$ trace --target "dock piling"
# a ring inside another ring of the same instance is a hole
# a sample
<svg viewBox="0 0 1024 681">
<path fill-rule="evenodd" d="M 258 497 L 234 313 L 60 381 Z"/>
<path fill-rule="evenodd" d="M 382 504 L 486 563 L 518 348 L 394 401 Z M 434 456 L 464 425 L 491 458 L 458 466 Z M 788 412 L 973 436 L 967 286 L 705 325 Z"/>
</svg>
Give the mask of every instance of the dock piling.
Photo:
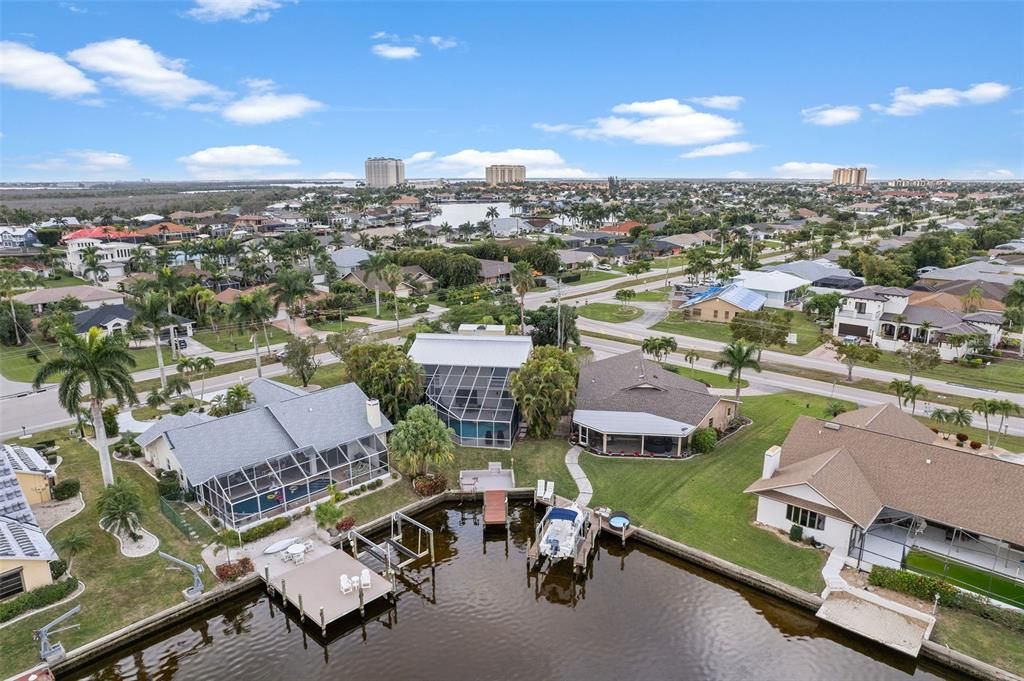
<svg viewBox="0 0 1024 681">
<path fill-rule="evenodd" d="M 282 577 L 281 584 L 281 589 L 283 602 L 286 608 L 287 604 L 287 599 L 286 582 Z"/>
<path fill-rule="evenodd" d="M 322 606 L 319 608 L 319 612 L 321 627 L 321 635 L 324 636 L 326 635 L 326 624 L 324 612 L 324 608 Z"/>
<path fill-rule="evenodd" d="M 362 584 L 360 581 L 358 589 L 359 605 L 360 615 L 365 617 L 364 591 Z"/>
<path fill-rule="evenodd" d="M 304 624 L 304 615 L 305 613 L 303 605 L 303 597 L 301 593 L 298 596 L 298 600 L 300 615 L 300 624 Z"/>
</svg>

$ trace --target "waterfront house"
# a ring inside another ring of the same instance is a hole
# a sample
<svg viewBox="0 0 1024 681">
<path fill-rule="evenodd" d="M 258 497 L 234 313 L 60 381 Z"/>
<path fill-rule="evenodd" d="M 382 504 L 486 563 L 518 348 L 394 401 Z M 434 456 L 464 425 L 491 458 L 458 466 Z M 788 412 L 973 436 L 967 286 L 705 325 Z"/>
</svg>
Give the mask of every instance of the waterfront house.
<svg viewBox="0 0 1024 681">
<path fill-rule="evenodd" d="M 454 439 L 459 445 L 509 449 L 519 428 L 519 412 L 509 386 L 510 377 L 523 365 L 532 351 L 532 339 L 528 336 L 463 335 L 419 333 L 409 351 L 409 356 L 423 368 L 425 376 L 425 398 L 445 423 L 454 430 Z"/>
<path fill-rule="evenodd" d="M 761 478 L 745 489 L 758 497 L 757 522 L 787 532 L 794 524 L 802 528 L 803 535 L 842 552 L 847 564 L 867 570 L 874 565 L 898 568 L 906 566 L 911 552 L 1018 578 L 1024 556 L 1024 509 L 1019 492 L 1024 488 L 1024 466 L 987 453 L 959 447 L 937 435 L 908 414 L 889 404 L 844 413 L 828 421 L 800 415 L 781 446 L 773 446 L 765 452 Z"/>
<path fill-rule="evenodd" d="M 29 478 L 23 476 L 26 465 L 31 468 L 37 467 L 36 456 L 28 455 L 29 463 L 24 462 L 23 457 L 32 450 L 23 447 L 21 452 L 12 452 L 6 447 L 0 458 L 0 600 L 52 583 L 49 561 L 57 559 L 57 555 L 39 526 L 30 505 L 30 497 L 26 495 L 23 485 L 28 487 L 29 495 L 37 494 Z M 49 488 L 49 480 L 43 480 L 38 483 Z"/>
<path fill-rule="evenodd" d="M 737 401 L 712 395 L 704 384 L 666 369 L 656 362 L 646 359 L 641 351 L 637 350 L 589 363 L 580 368 L 575 409 L 572 416 L 572 426 L 580 444 L 603 454 L 634 456 L 681 456 L 687 451 L 691 435 L 698 427 L 710 427 L 723 432 L 736 413 Z"/>
<path fill-rule="evenodd" d="M 393 426 L 381 412 L 377 399 L 369 399 L 354 382 L 310 394 L 293 395 L 242 412 L 211 420 L 195 419 L 141 436 L 145 455 L 155 461 L 155 465 L 178 472 L 184 487 L 192 491 L 207 513 L 230 527 L 241 528 L 271 516 L 294 512 L 326 496 L 328 484 L 341 491 L 390 476 L 386 436 Z"/>
</svg>

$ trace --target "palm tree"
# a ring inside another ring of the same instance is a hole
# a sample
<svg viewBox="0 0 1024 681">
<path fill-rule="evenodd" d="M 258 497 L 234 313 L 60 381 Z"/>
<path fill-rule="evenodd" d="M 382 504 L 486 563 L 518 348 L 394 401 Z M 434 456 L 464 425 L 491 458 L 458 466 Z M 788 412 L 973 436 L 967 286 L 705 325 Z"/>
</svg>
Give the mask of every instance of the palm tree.
<svg viewBox="0 0 1024 681">
<path fill-rule="evenodd" d="M 82 271 L 85 276 L 92 278 L 95 287 L 99 285 L 100 276 L 106 273 L 107 269 L 101 261 L 98 247 L 94 246 L 88 246 L 81 252 L 81 259 L 84 266 Z"/>
<path fill-rule="evenodd" d="M 930 413 L 930 418 L 941 426 L 950 423 L 950 421 L 952 414 L 951 410 L 940 408 L 936 408 Z M 946 430 L 940 428 L 944 440 L 948 440 L 950 433 Z"/>
<path fill-rule="evenodd" d="M 77 529 L 72 529 L 54 542 L 54 548 L 61 554 L 67 556 L 67 574 L 71 574 L 74 557 L 86 549 L 91 543 L 91 537 L 88 531 Z"/>
<path fill-rule="evenodd" d="M 250 293 L 240 295 L 232 305 L 232 315 L 238 323 L 247 327 L 251 334 L 251 338 L 256 359 L 257 376 L 262 376 L 259 353 L 258 338 L 258 332 L 264 325 L 267 319 L 274 315 L 274 306 L 265 290 L 257 289 Z"/>
<path fill-rule="evenodd" d="M 399 314 L 399 302 L 397 294 L 397 287 L 403 283 L 403 274 L 401 269 L 397 264 L 389 263 L 380 273 L 380 278 L 388 287 L 392 294 L 393 299 L 396 327 L 396 331 L 400 329 Z"/>
<path fill-rule="evenodd" d="M 888 391 L 893 393 L 897 398 L 897 404 L 902 411 L 902 404 L 905 404 L 903 398 L 912 384 L 908 381 L 900 379 L 892 379 L 888 385 Z"/>
<path fill-rule="evenodd" d="M 376 254 L 369 257 L 366 261 L 362 263 L 361 269 L 368 277 L 375 276 L 379 276 L 384 269 L 388 264 L 388 260 L 382 255 Z M 379 318 L 381 313 L 380 310 L 380 290 L 374 287 L 375 303 L 375 316 Z"/>
<path fill-rule="evenodd" d="M 997 446 L 1001 435 L 1003 431 L 1004 424 L 1006 419 L 1013 414 L 1020 415 L 1021 409 L 1019 405 L 1009 400 L 1001 399 L 995 401 L 994 407 L 996 413 L 1000 414 L 1000 419 L 997 431 L 995 442 L 993 446 Z"/>
<path fill-rule="evenodd" d="M 165 265 L 156 272 L 155 288 L 160 291 L 166 294 L 167 311 L 169 315 L 173 313 L 172 306 L 177 295 L 186 288 L 187 283 L 184 277 L 178 272 Z M 172 358 L 177 358 L 177 345 L 175 337 L 175 327 L 172 323 L 170 327 L 170 341 L 172 353 Z"/>
<path fill-rule="evenodd" d="M 500 216 L 498 209 L 494 206 L 490 206 L 486 211 L 485 215 L 490 222 L 490 230 L 493 234 L 494 225 L 494 221 Z"/>
<path fill-rule="evenodd" d="M 743 340 L 739 339 L 725 346 L 718 360 L 711 367 L 716 370 L 729 368 L 728 380 L 735 383 L 735 398 L 737 402 L 737 417 L 740 409 L 739 405 L 741 386 L 741 377 L 743 369 L 751 369 L 757 372 L 761 372 L 761 366 L 756 357 L 757 350 L 756 346 Z"/>
<path fill-rule="evenodd" d="M 205 381 L 207 376 L 215 367 L 215 361 L 210 356 L 201 356 L 193 359 L 194 370 L 201 375 L 201 392 L 200 401 L 204 401 L 205 391 Z"/>
<path fill-rule="evenodd" d="M 972 411 L 983 416 L 985 425 L 986 435 L 986 443 L 991 449 L 991 439 L 989 417 L 999 412 L 999 400 L 991 399 L 976 399 L 972 405 Z"/>
<path fill-rule="evenodd" d="M 141 524 L 140 520 L 143 510 L 141 497 L 135 484 L 126 478 L 118 478 L 117 481 L 107 486 L 100 495 L 98 503 L 98 509 L 100 513 L 100 526 L 105 530 L 119 536 L 128 536 L 131 540 L 136 541 L 141 538 L 140 530 Z"/>
<path fill-rule="evenodd" d="M 918 400 L 927 397 L 928 391 L 922 384 L 911 384 L 906 389 L 903 396 L 903 404 L 905 405 L 909 402 L 912 407 L 912 415 L 916 414 L 916 405 Z"/>
<path fill-rule="evenodd" d="M 166 403 L 166 398 L 164 392 L 160 389 L 154 386 L 147 395 L 146 400 L 146 405 L 154 409 L 158 408 Z"/>
<path fill-rule="evenodd" d="M 516 262 L 510 276 L 512 286 L 519 297 L 520 301 L 520 333 L 525 335 L 525 295 L 528 293 L 534 282 L 532 265 L 528 262 L 523 260 Z"/>
<path fill-rule="evenodd" d="M 970 426 L 973 420 L 971 410 L 961 407 L 959 408 L 950 410 L 947 417 L 947 423 L 959 427 L 965 427 Z"/>
<path fill-rule="evenodd" d="M 296 303 L 315 292 L 311 274 L 305 271 L 290 269 L 283 269 L 278 271 L 270 288 L 270 293 L 273 297 L 276 304 L 285 306 L 287 316 L 289 331 L 294 334 L 293 316 L 292 311 Z"/>
<path fill-rule="evenodd" d="M 148 292 L 140 299 L 130 300 L 129 305 L 135 313 L 135 320 L 144 325 L 147 329 L 155 347 L 160 375 L 161 389 L 166 389 L 167 383 L 160 334 L 162 329 L 174 323 L 174 319 L 167 311 L 166 297 L 163 293 L 155 292 Z"/>
<path fill-rule="evenodd" d="M 94 327 L 81 337 L 72 328 L 64 327 L 57 332 L 60 356 L 45 363 L 38 371 L 33 382 L 33 388 L 37 390 L 51 377 L 61 375 L 58 391 L 58 402 L 72 417 L 79 413 L 83 387 L 88 390 L 90 415 L 93 424 L 104 484 L 113 485 L 113 473 L 102 415 L 103 403 L 109 399 L 114 399 L 120 405 L 137 403 L 134 383 L 130 371 L 135 365 L 135 361 L 122 338 L 114 336 L 104 336 L 100 330 Z"/>
<path fill-rule="evenodd" d="M 17 316 L 15 311 L 14 296 L 15 292 L 30 285 L 26 278 L 22 273 L 6 269 L 0 270 L 0 297 L 8 300 L 12 322 L 15 333 L 16 344 L 21 346 L 21 336 L 19 326 L 17 322 Z"/>
<path fill-rule="evenodd" d="M 692 348 L 688 348 L 684 355 L 684 360 L 690 364 L 691 370 L 691 378 L 694 374 L 694 368 L 695 362 L 701 357 L 696 350 Z"/>
<path fill-rule="evenodd" d="M 194 400 L 194 393 L 191 387 L 191 380 L 189 377 L 196 373 L 196 368 L 195 359 L 188 357 L 182 357 L 179 361 L 176 368 L 179 373 L 188 383 L 188 389 L 193 400 Z"/>
</svg>

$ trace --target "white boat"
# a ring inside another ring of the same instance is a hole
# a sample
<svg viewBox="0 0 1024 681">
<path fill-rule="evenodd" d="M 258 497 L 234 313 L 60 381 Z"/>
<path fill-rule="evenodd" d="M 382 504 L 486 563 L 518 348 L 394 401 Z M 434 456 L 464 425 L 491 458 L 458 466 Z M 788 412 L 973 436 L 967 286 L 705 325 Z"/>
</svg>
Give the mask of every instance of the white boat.
<svg viewBox="0 0 1024 681">
<path fill-rule="evenodd" d="M 263 553 L 268 555 L 281 552 L 299 541 L 295 536 L 291 538 L 283 539 L 272 544 L 264 549 Z"/>
<path fill-rule="evenodd" d="M 588 514 L 580 509 L 577 505 L 573 504 L 569 507 L 550 507 L 545 514 L 538 529 L 539 541 L 538 551 L 540 555 L 545 556 L 553 561 L 557 561 L 565 558 L 575 558 L 579 544 L 583 541 L 586 534 L 588 522 Z"/>
</svg>

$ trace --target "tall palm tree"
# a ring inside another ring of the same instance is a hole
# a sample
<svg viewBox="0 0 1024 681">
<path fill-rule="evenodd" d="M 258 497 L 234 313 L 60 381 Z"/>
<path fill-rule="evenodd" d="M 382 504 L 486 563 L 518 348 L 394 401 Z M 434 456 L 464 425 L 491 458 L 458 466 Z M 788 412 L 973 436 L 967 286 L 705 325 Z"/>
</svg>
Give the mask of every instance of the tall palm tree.
<svg viewBox="0 0 1024 681">
<path fill-rule="evenodd" d="M 277 305 L 283 305 L 287 315 L 289 331 L 294 334 L 293 309 L 296 303 L 315 292 L 310 272 L 286 268 L 278 271 L 270 288 L 270 293 Z"/>
<path fill-rule="evenodd" d="M 690 364 L 691 370 L 691 378 L 694 374 L 694 367 L 695 363 L 700 357 L 696 350 L 692 348 L 688 348 L 684 355 L 684 360 Z"/>
<path fill-rule="evenodd" d="M 186 289 L 188 283 L 184 277 L 177 271 L 172 269 L 169 265 L 165 265 L 156 272 L 155 286 L 156 290 L 163 292 L 166 296 L 167 311 L 169 315 L 173 312 L 172 308 L 176 295 Z M 170 342 L 172 354 L 172 358 L 176 358 L 178 350 L 175 335 L 175 325 L 170 325 Z"/>
<path fill-rule="evenodd" d="M 389 263 L 380 273 L 380 278 L 388 287 L 392 294 L 393 299 L 396 327 L 396 331 L 400 329 L 399 314 L 399 303 L 397 293 L 397 287 L 403 283 L 403 274 L 401 269 L 397 264 Z"/>
<path fill-rule="evenodd" d="M 991 449 L 990 417 L 998 413 L 999 409 L 999 399 L 976 399 L 972 405 L 972 411 L 983 416 L 985 425 L 986 435 L 986 444 Z"/>
<path fill-rule="evenodd" d="M 129 305 L 135 313 L 135 320 L 144 325 L 147 329 L 155 347 L 160 375 L 161 389 L 166 389 L 167 385 L 160 333 L 162 329 L 174 323 L 174 318 L 167 312 L 166 297 L 163 293 L 155 292 L 145 293 L 142 298 L 129 301 Z"/>
<path fill-rule="evenodd" d="M 192 359 L 195 371 L 201 375 L 201 392 L 200 401 L 204 400 L 205 392 L 205 382 L 207 375 L 215 368 L 215 361 L 210 356 L 199 356 Z"/>
<path fill-rule="evenodd" d="M 751 369 L 757 372 L 761 372 L 761 364 L 756 360 L 757 347 L 752 344 L 740 339 L 728 344 L 721 353 L 720 358 L 711 367 L 716 370 L 729 368 L 728 380 L 735 383 L 735 398 L 739 403 L 740 397 L 742 373 L 743 369 Z M 737 403 L 737 416 L 740 408 Z"/>
<path fill-rule="evenodd" d="M 21 346 L 21 335 L 15 310 L 14 298 L 13 297 L 17 291 L 23 288 L 27 288 L 30 284 L 27 279 L 22 273 L 6 269 L 0 270 L 0 297 L 8 300 L 12 323 L 15 333 L 16 344 Z"/>
<path fill-rule="evenodd" d="M 238 323 L 247 327 L 251 334 L 251 338 L 256 359 L 257 374 L 261 377 L 262 373 L 260 362 L 258 340 L 258 333 L 268 319 L 274 315 L 274 306 L 265 290 L 257 289 L 249 293 L 240 295 L 232 305 L 232 315 Z"/>
<path fill-rule="evenodd" d="M 89 532 L 81 529 L 71 529 L 54 542 L 54 548 L 61 554 L 67 557 L 67 573 L 71 574 L 74 557 L 86 549 L 91 543 L 91 537 Z"/>
<path fill-rule="evenodd" d="M 93 327 L 83 336 L 77 335 L 72 327 L 63 327 L 57 333 L 60 355 L 40 367 L 33 381 L 33 388 L 38 390 L 50 377 L 61 375 L 57 396 L 59 404 L 73 417 L 79 412 L 83 388 L 87 388 L 89 395 L 89 412 L 93 424 L 104 484 L 113 485 L 113 473 L 102 415 L 103 403 L 109 399 L 114 399 L 120 405 L 137 403 L 131 370 L 136 365 L 124 340 L 116 336 L 104 336 L 98 328 Z"/>
<path fill-rule="evenodd" d="M 373 254 L 369 259 L 362 263 L 361 267 L 362 271 L 371 276 L 379 276 L 388 264 L 388 260 L 382 255 L 378 254 Z M 375 286 L 374 290 L 375 300 L 375 313 L 376 317 L 380 318 L 380 291 Z"/>
<path fill-rule="evenodd" d="M 493 234 L 494 226 L 494 221 L 500 216 L 498 209 L 494 206 L 490 206 L 486 211 L 485 215 L 488 219 L 490 224 L 490 230 Z"/>
<path fill-rule="evenodd" d="M 101 275 L 105 275 L 107 271 L 106 267 L 101 261 L 98 247 L 94 246 L 90 246 L 83 249 L 81 256 L 82 263 L 84 266 L 82 271 L 84 275 L 91 278 L 95 286 L 98 286 Z"/>
<path fill-rule="evenodd" d="M 994 408 L 996 413 L 1000 414 L 1000 420 L 997 429 L 996 438 L 993 446 L 997 446 L 1002 433 L 1006 418 L 1013 414 L 1020 415 L 1022 410 L 1019 405 L 1009 400 L 1003 399 L 995 400 Z"/>
<path fill-rule="evenodd" d="M 528 293 L 534 282 L 533 275 L 533 268 L 531 264 L 525 260 L 521 260 L 516 263 L 510 275 L 512 288 L 513 287 L 520 299 L 520 333 L 525 335 L 525 295 Z"/>
<path fill-rule="evenodd" d="M 912 385 L 910 382 L 900 379 L 892 379 L 888 385 L 888 391 L 893 393 L 897 398 L 897 405 L 902 411 L 902 405 L 906 403 L 902 399 Z"/>
<path fill-rule="evenodd" d="M 909 402 L 912 407 L 912 415 L 916 414 L 916 405 L 919 399 L 923 399 L 928 395 L 928 390 L 922 384 L 911 384 L 906 389 L 903 396 L 903 404 L 905 405 Z"/>
</svg>

